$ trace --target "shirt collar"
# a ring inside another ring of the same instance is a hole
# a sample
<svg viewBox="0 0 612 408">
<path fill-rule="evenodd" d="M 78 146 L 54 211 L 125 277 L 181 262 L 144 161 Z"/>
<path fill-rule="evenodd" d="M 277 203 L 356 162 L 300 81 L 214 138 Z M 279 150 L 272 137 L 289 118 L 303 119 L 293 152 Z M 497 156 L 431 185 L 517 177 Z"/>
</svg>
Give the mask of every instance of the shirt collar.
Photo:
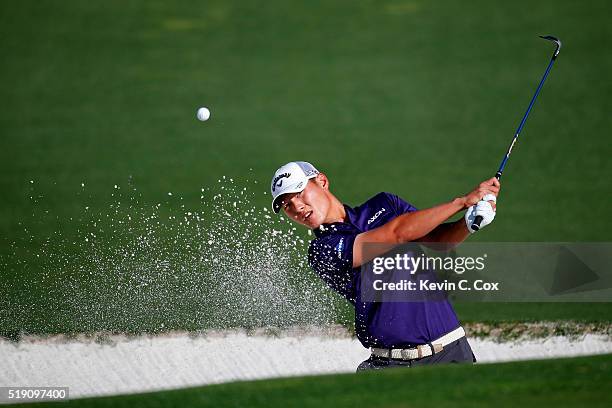
<svg viewBox="0 0 612 408">
<path fill-rule="evenodd" d="M 351 232 L 360 231 L 354 223 L 356 215 L 355 210 L 347 205 L 343 203 L 346 214 L 346 222 L 338 222 L 322 224 L 320 227 L 313 230 L 314 235 L 318 238 L 321 237 L 336 233 L 340 231 L 349 231 Z"/>
</svg>

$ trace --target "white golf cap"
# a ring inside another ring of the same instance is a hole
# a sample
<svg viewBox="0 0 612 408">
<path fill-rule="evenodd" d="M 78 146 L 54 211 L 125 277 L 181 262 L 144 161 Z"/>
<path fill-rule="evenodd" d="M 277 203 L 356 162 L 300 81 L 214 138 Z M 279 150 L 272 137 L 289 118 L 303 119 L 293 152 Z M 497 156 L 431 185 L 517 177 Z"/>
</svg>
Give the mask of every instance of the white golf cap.
<svg viewBox="0 0 612 408">
<path fill-rule="evenodd" d="M 283 194 L 300 192 L 305 189 L 309 179 L 316 177 L 319 172 L 312 164 L 302 161 L 296 161 L 285 164 L 276 171 L 271 182 L 272 204 L 273 211 L 277 214 L 280 210 L 280 198 Z"/>
</svg>

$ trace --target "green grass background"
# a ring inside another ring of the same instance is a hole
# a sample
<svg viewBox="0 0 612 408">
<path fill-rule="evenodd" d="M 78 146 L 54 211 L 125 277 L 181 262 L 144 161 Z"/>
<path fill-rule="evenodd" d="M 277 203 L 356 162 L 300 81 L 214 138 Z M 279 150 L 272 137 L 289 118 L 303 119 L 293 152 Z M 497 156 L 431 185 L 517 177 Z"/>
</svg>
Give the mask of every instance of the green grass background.
<svg viewBox="0 0 612 408">
<path fill-rule="evenodd" d="M 54 407 L 125 407 L 204 406 L 227 407 L 349 407 L 360 406 L 393 407 L 488 407 L 494 405 L 498 407 L 534 406 L 543 407 L 609 407 L 611 400 L 609 389 L 609 375 L 612 363 L 612 355 L 605 355 L 568 359 L 562 359 L 467 366 L 455 365 L 401 369 L 361 373 L 357 375 L 346 374 L 233 383 L 154 393 L 75 400 L 53 404 Z"/>
<path fill-rule="evenodd" d="M 278 1 L 266 2 L 222 1 L 97 1 L 23 1 L 0 4 L 0 95 L 3 102 L 0 119 L 0 255 L 12 252 L 11 242 L 26 236 L 20 247 L 24 257 L 55 231 L 69 237 L 77 232 L 84 206 L 108 208 L 114 184 L 138 186 L 143 205 L 156 203 L 172 191 L 191 207 L 198 207 L 200 187 L 214 184 L 221 176 L 259 180 L 254 205 L 268 206 L 267 184 L 274 169 L 290 160 L 310 160 L 330 177 L 332 190 L 345 202 L 354 206 L 380 190 L 395 192 L 421 209 L 454 198 L 493 174 L 547 64 L 553 48 L 536 35 L 553 33 L 564 41 L 564 47 L 539 98 L 507 168 L 495 224 L 471 239 L 491 241 L 609 241 L 611 192 L 612 56 L 605 47 L 612 35 L 610 2 L 540 1 Z M 565 319 L 610 320 L 609 305 L 565 305 L 502 305 L 498 307 L 458 306 L 463 320 L 530 319 Z M 0 274 L 3 282 L 15 283 L 38 272 L 35 267 L 25 269 L 6 256 Z M 41 322 L 50 311 L 30 310 L 18 320 L 1 324 L 28 330 L 28 317 L 38 313 Z M 212 119 L 205 124 L 195 120 L 195 109 L 202 104 L 211 107 Z M 35 222 L 33 214 L 45 210 L 51 214 L 45 222 Z M 61 326 L 37 325 L 39 331 L 63 330 Z M 43 294 L 42 288 L 19 288 L 22 298 L 24 290 Z M 41 196 L 37 208 L 28 197 Z M 3 297 L 17 296 L 10 289 Z"/>
</svg>

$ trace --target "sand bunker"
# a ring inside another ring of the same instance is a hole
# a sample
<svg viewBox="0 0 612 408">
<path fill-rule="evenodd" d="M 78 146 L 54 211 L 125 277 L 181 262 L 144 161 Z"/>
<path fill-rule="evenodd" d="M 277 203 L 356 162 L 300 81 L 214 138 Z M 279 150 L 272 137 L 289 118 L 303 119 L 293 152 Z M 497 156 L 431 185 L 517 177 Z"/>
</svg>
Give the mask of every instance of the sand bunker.
<svg viewBox="0 0 612 408">
<path fill-rule="evenodd" d="M 67 339 L 62 336 L 47 338 L 24 338 L 18 344 L 0 339 L 0 359 L 3 363 L 0 372 L 0 386 L 68 386 L 72 397 L 131 393 L 252 379 L 327 373 L 354 372 L 357 365 L 370 354 L 358 342 L 342 330 L 302 329 L 273 334 L 262 332 L 249 334 L 240 330 L 208 333 L 201 335 L 174 333 L 161 336 L 98 336 Z M 470 342 L 480 363 L 612 353 L 612 341 L 605 335 L 588 334 L 574 339 L 558 336 L 542 339 L 502 342 L 472 338 Z"/>
</svg>

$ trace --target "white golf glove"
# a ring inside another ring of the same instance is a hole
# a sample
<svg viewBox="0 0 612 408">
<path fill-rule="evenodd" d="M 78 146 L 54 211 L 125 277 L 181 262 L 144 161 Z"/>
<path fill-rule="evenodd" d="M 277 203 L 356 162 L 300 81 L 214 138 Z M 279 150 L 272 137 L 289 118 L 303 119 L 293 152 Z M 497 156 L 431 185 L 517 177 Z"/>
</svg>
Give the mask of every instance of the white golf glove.
<svg viewBox="0 0 612 408">
<path fill-rule="evenodd" d="M 488 201 L 496 202 L 496 197 L 492 194 L 486 194 L 477 204 L 472 206 L 468 208 L 465 214 L 465 220 L 468 230 L 472 233 L 476 232 L 476 230 L 473 230 L 471 226 L 478 215 L 482 216 L 483 218 L 480 224 L 480 229 L 482 229 L 493 221 L 495 217 L 495 211 L 492 206 Z"/>
</svg>

